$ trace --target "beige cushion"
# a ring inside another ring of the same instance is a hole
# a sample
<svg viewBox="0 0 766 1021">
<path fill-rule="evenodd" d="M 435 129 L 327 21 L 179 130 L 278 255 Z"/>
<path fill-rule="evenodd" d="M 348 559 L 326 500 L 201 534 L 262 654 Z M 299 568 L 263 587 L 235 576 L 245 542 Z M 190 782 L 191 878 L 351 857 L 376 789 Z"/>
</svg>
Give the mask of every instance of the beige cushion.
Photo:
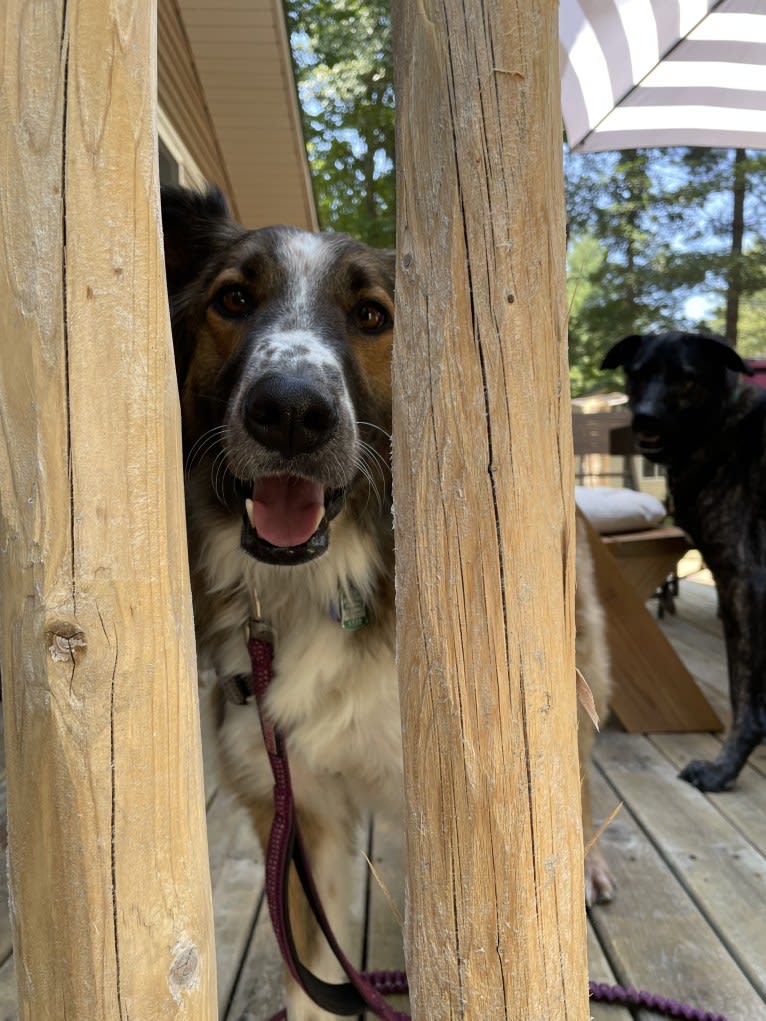
<svg viewBox="0 0 766 1021">
<path fill-rule="evenodd" d="M 575 499 L 578 506 L 597 532 L 603 535 L 647 529 L 658 526 L 668 514 L 661 501 L 650 494 L 626 488 L 575 486 Z"/>
</svg>

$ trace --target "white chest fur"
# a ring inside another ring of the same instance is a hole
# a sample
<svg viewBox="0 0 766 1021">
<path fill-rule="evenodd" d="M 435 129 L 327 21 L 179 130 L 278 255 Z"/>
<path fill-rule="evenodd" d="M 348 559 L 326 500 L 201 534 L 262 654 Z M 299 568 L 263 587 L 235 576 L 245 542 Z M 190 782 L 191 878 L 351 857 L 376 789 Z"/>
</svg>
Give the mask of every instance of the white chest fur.
<svg viewBox="0 0 766 1021">
<path fill-rule="evenodd" d="M 238 592 L 237 602 L 246 620 L 251 591 L 256 593 L 263 615 L 275 632 L 274 674 L 267 702 L 272 719 L 286 737 L 297 800 L 326 799 L 330 788 L 360 808 L 396 806 L 401 791 L 401 739 L 393 628 L 390 634 L 376 627 L 347 632 L 330 612 L 342 586 L 353 585 L 365 601 L 371 597 L 380 569 L 373 541 L 341 517 L 333 525 L 329 552 L 317 562 L 295 568 L 273 567 L 255 562 L 237 547 L 225 554 L 208 546 L 205 566 L 215 589 Z M 254 707 L 227 707 L 222 733 L 229 757 L 236 760 L 241 780 L 258 795 L 266 796 L 270 782 Z M 241 621 L 230 635 L 221 635 L 220 651 L 231 650 L 216 663 L 217 669 L 232 673 L 244 671 Z M 236 617 L 227 600 L 227 617 Z"/>
</svg>

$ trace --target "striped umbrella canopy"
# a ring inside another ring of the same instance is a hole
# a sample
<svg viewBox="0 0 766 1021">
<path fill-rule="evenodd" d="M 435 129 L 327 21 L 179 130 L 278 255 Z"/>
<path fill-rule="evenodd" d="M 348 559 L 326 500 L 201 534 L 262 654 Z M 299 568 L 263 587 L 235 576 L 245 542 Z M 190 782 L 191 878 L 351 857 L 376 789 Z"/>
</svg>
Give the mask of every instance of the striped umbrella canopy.
<svg viewBox="0 0 766 1021">
<path fill-rule="evenodd" d="M 560 0 L 560 48 L 563 114 L 568 144 L 574 153 L 656 146 L 702 146 L 736 148 L 766 148 L 766 0 Z"/>
</svg>

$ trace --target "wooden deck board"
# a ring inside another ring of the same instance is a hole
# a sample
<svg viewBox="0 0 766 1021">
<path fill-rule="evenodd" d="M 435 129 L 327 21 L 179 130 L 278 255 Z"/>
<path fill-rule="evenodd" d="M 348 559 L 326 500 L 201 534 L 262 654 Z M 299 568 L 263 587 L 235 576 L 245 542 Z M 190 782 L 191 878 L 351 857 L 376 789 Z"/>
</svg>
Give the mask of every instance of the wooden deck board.
<svg viewBox="0 0 766 1021">
<path fill-rule="evenodd" d="M 368 907 L 366 968 L 372 971 L 389 970 L 405 971 L 402 922 L 404 911 L 404 862 L 403 843 L 399 827 L 384 819 L 378 819 L 373 827 L 370 856 L 376 873 L 371 877 Z M 406 995 L 389 998 L 397 1010 L 408 1011 L 408 1001 Z"/>
<path fill-rule="evenodd" d="M 621 799 L 630 806 L 631 813 L 677 880 L 762 997 L 766 1000 L 766 926 L 762 912 L 753 911 L 753 904 L 763 903 L 766 892 L 766 860 L 716 808 L 710 798 L 677 778 L 676 769 L 649 740 L 629 741 L 621 734 L 605 734 L 596 751 L 596 761 Z M 766 787 L 764 783 L 762 804 L 766 804 Z"/>
<path fill-rule="evenodd" d="M 0 968 L 0 1021 L 18 1021 L 16 983 L 13 957 L 9 957 Z"/>
<path fill-rule="evenodd" d="M 591 920 L 589 918 L 587 935 L 588 945 L 588 970 L 590 980 L 611 985 L 617 984 L 617 979 L 607 959 Z M 631 1013 L 625 1008 L 605 1003 L 591 1003 L 591 1011 L 592 1021 L 631 1021 Z"/>
<path fill-rule="evenodd" d="M 597 742 L 593 795 L 596 815 L 604 818 L 621 798 L 625 806 L 601 839 L 619 885 L 615 901 L 589 912 L 588 942 L 591 979 L 640 987 L 726 1015 L 730 1021 L 766 1021 L 766 758 L 766 744 L 755 751 L 732 792 L 704 796 L 678 779 L 677 771 L 692 758 L 715 756 L 722 738 L 708 734 L 627 734 L 609 727 Z M 214 769 L 206 768 L 210 860 L 216 925 L 220 1021 L 268 1021 L 283 1004 L 282 968 L 263 896 L 263 865 L 247 816 L 217 787 Z M 358 919 L 351 955 L 370 969 L 403 968 L 402 931 L 387 896 L 402 910 L 404 887 L 401 843 L 396 827 L 379 819 L 372 830 L 369 853 L 378 878 L 372 877 L 362 858 L 352 884 Z M 719 713 L 728 715 L 727 676 L 714 589 L 683 579 L 676 614 L 663 619 L 662 628 Z M 7 903 L 0 899 L 0 1021 L 18 1021 Z M 592 1004 L 593 1021 L 631 1021 L 632 1014 L 623 1008 Z M 656 1021 L 657 1015 L 639 1011 L 634 1021 Z M 406 1010 L 405 997 L 396 1006 Z"/>
<path fill-rule="evenodd" d="M 744 768 L 733 790 L 709 796 L 710 804 L 738 830 L 741 834 L 762 856 L 766 857 L 766 777 L 748 763 Z M 720 750 L 721 741 L 710 735 L 690 734 L 686 735 L 651 735 L 651 741 L 666 757 L 677 771 L 693 759 L 699 758 L 708 759 L 714 758 Z"/>
<path fill-rule="evenodd" d="M 679 616 L 695 626 L 702 632 L 708 632 L 722 640 L 723 636 L 722 623 L 717 614 L 717 596 L 715 588 L 712 584 L 694 581 L 694 576 L 680 577 L 679 588 L 682 610 Z"/>
<path fill-rule="evenodd" d="M 591 918 L 606 956 L 619 980 L 625 985 L 643 989 L 702 1008 L 723 1013 L 732 1021 L 762 1021 L 766 1016 L 764 1003 L 698 908 L 693 898 L 666 863 L 626 805 L 601 838 L 619 886 L 614 903 L 591 909 Z M 618 795 L 598 772 L 593 780 L 592 791 L 596 813 L 605 817 L 612 809 Z M 652 1016 L 641 1011 L 639 1016 L 647 1020 Z"/>
<path fill-rule="evenodd" d="M 220 1021 L 268 1021 L 284 1005 L 283 984 L 283 970 L 277 945 L 271 930 L 268 913 L 264 905 L 258 916 L 242 967 L 242 971 L 234 988 L 230 993 L 228 1009 L 220 1014 Z M 222 997 L 223 991 L 219 989 L 219 1001 Z"/>
<path fill-rule="evenodd" d="M 265 873 L 259 845 L 249 816 L 228 797 L 221 794 L 208 812 L 208 822 L 212 889 L 215 908 L 215 934 L 218 987 L 219 1017 L 224 1018 L 246 952 L 252 937 L 254 922 L 263 900 Z"/>
</svg>

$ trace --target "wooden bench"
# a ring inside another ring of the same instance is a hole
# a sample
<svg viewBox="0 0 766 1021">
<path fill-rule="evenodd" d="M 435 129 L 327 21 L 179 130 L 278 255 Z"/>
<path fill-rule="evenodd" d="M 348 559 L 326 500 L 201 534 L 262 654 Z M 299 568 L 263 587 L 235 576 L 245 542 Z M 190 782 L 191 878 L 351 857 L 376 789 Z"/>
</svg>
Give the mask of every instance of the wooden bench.
<svg viewBox="0 0 766 1021">
<path fill-rule="evenodd" d="M 607 630 L 614 688 L 610 707 L 621 724 L 630 733 L 653 732 L 710 732 L 722 729 L 721 721 L 644 603 L 656 586 L 647 581 L 663 569 L 660 579 L 666 576 L 668 562 L 673 566 L 689 545 L 681 530 L 647 530 L 674 534 L 647 537 L 647 558 L 641 556 L 642 544 L 634 539 L 623 541 L 625 536 L 601 537 L 586 520 L 599 593 L 607 618 Z M 619 554 L 624 548 L 629 550 L 627 557 Z"/>
<path fill-rule="evenodd" d="M 691 547 L 688 536 L 680 529 L 674 526 L 665 526 L 634 532 L 600 536 L 612 555 L 618 559 L 622 572 L 643 601 L 648 601 L 674 571 L 679 561 Z"/>
<path fill-rule="evenodd" d="M 600 536 L 586 519 L 600 596 L 606 613 L 614 689 L 611 706 L 616 717 L 628 732 L 682 732 L 715 731 L 722 729 L 721 721 L 644 604 L 674 570 L 678 562 L 692 546 L 685 532 L 673 526 Z M 632 470 L 633 442 L 624 415 L 617 413 L 596 415 L 573 414 L 574 454 L 595 453 L 600 445 L 602 455 L 623 456 L 626 462 L 624 477 L 634 477 Z M 601 420 L 588 429 L 577 420 L 597 417 Z M 611 430 L 608 422 L 614 417 L 616 428 Z"/>
</svg>

